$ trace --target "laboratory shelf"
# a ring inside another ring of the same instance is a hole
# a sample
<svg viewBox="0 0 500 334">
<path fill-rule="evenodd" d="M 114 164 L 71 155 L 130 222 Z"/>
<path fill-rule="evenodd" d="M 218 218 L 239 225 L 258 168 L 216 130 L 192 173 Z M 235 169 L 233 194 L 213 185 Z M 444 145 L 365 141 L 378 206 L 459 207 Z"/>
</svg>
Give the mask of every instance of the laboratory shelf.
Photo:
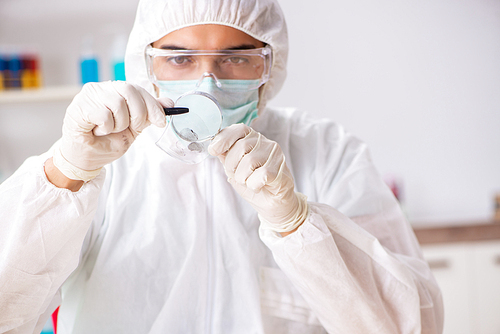
<svg viewBox="0 0 500 334">
<path fill-rule="evenodd" d="M 70 101 L 81 90 L 81 86 L 73 85 L 69 85 L 67 86 L 50 86 L 41 88 L 33 89 L 12 90 L 0 91 L 0 104 L 38 103 L 44 102 Z"/>
</svg>

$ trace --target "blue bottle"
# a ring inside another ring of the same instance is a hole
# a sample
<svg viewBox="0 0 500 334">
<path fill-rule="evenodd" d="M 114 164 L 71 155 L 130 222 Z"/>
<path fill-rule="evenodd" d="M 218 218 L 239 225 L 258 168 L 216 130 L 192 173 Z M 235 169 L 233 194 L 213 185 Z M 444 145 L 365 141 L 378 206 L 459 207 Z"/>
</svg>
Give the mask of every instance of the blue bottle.
<svg viewBox="0 0 500 334">
<path fill-rule="evenodd" d="M 124 59 L 127 41 L 127 37 L 123 34 L 115 36 L 114 40 L 112 44 L 112 60 L 113 76 L 114 80 L 119 80 L 124 81 L 126 80 L 125 76 L 125 72 Z"/>
<path fill-rule="evenodd" d="M 86 36 L 82 42 L 82 53 L 80 59 L 81 83 L 84 84 L 90 82 L 99 82 L 99 68 L 97 56 L 93 50 L 92 46 L 93 42 L 91 36 Z"/>
<path fill-rule="evenodd" d="M 114 63 L 114 80 L 119 80 L 124 81 L 126 80 L 125 73 L 125 66 L 123 61 L 119 62 Z"/>
<path fill-rule="evenodd" d="M 6 79 L 8 65 L 7 67 L 7 60 L 4 55 L 0 53 L 0 91 L 6 89 Z M 0 175 L 0 179 L 1 181 L 1 177 Z"/>
<path fill-rule="evenodd" d="M 90 82 L 97 82 L 99 81 L 98 70 L 98 62 L 96 58 L 82 58 L 81 61 L 81 80 L 82 84 L 84 84 Z"/>
<path fill-rule="evenodd" d="M 7 88 L 12 88 L 17 89 L 21 88 L 21 76 L 22 64 L 19 55 L 15 54 L 13 54 L 8 62 L 7 81 Z"/>
</svg>

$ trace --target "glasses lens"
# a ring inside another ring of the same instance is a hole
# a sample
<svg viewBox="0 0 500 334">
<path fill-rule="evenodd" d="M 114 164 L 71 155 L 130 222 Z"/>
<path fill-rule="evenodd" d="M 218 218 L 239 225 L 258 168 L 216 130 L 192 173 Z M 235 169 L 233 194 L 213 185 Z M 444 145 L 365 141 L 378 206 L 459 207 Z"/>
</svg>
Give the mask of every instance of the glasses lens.
<svg viewBox="0 0 500 334">
<path fill-rule="evenodd" d="M 162 50 L 150 48 L 147 52 L 150 70 L 150 74 L 154 82 L 165 81 L 198 80 L 204 72 L 212 73 L 220 80 L 252 80 L 257 82 L 255 89 L 266 82 L 269 75 L 271 58 L 270 48 L 266 48 L 247 50 L 223 51 L 180 51 Z"/>
</svg>

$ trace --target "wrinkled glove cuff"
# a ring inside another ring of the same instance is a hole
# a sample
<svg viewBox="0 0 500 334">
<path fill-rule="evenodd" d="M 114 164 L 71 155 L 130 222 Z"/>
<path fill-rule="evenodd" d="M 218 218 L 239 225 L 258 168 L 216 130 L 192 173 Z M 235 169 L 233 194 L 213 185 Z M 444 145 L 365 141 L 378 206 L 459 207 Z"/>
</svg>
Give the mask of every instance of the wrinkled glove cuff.
<svg viewBox="0 0 500 334">
<path fill-rule="evenodd" d="M 298 192 L 294 192 L 298 200 L 298 205 L 297 209 L 295 213 L 291 218 L 286 221 L 279 224 L 269 222 L 259 214 L 258 216 L 261 223 L 261 227 L 270 230 L 280 233 L 289 232 L 293 231 L 297 228 L 307 219 L 309 211 L 308 209 L 307 196 Z"/>
<path fill-rule="evenodd" d="M 54 148 L 53 155 L 53 163 L 55 167 L 59 169 L 60 172 L 70 179 L 75 180 L 81 180 L 85 182 L 89 181 L 98 176 L 101 172 L 102 168 L 90 171 L 84 170 L 76 167 L 66 160 L 62 154 L 58 146 Z"/>
</svg>

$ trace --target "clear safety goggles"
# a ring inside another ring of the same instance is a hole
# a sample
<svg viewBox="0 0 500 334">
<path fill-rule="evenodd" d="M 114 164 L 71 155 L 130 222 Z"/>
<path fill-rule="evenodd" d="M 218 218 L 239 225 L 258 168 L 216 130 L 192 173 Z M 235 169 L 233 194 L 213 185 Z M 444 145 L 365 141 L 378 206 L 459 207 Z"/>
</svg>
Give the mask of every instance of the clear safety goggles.
<svg viewBox="0 0 500 334">
<path fill-rule="evenodd" d="M 146 57 L 149 79 L 158 86 L 163 81 L 196 80 L 203 80 L 204 74 L 208 73 L 215 78 L 218 88 L 225 91 L 234 91 L 240 89 L 248 90 L 249 89 L 257 89 L 268 81 L 270 73 L 272 61 L 272 54 L 271 49 L 268 45 L 262 48 L 239 50 L 177 50 L 159 49 L 148 46 L 146 50 Z M 237 85 L 230 84 L 232 80 L 251 80 L 255 82 L 251 87 L 246 86 L 241 88 Z"/>
</svg>

